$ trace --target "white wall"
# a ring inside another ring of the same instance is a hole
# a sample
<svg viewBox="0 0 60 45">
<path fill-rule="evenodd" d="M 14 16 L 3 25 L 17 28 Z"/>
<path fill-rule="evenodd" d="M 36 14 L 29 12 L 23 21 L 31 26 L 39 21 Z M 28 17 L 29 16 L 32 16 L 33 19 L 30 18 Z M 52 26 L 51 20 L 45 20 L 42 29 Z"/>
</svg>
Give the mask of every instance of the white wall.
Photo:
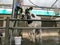
<svg viewBox="0 0 60 45">
<path fill-rule="evenodd" d="M 13 0 L 0 0 L 0 4 L 12 4 Z"/>
</svg>

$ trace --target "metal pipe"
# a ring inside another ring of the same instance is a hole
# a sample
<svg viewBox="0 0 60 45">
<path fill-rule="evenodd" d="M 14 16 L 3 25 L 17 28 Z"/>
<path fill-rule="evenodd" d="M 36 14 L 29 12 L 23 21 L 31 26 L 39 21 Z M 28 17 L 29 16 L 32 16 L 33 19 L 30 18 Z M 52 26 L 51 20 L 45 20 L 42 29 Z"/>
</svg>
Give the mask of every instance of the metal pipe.
<svg viewBox="0 0 60 45">
<path fill-rule="evenodd" d="M 60 27 L 10 27 L 10 29 L 25 29 L 23 30 L 28 29 L 60 29 Z"/>
<path fill-rule="evenodd" d="M 40 20 L 32 19 L 34 20 L 28 19 L 23 19 L 25 20 L 17 19 L 10 19 L 10 21 L 39 21 L 50 22 L 48 21 L 53 22 L 60 22 L 60 20 Z"/>
<path fill-rule="evenodd" d="M 25 6 L 23 7 L 30 7 L 41 8 L 52 9 L 60 9 L 60 6 L 59 8 L 55 7 L 40 7 L 34 6 L 24 5 L 21 7 Z"/>
<path fill-rule="evenodd" d="M 40 20 L 32 19 L 34 20 L 28 19 L 23 19 L 25 20 L 17 19 L 9 19 L 9 21 L 29 21 L 27 20 L 32 21 L 39 21 L 50 22 L 48 21 L 53 22 L 60 22 L 60 20 Z M 6 21 L 8 19 L 0 19 L 0 21 Z"/>
<path fill-rule="evenodd" d="M 6 27 L 0 27 L 0 29 L 6 29 Z"/>
<path fill-rule="evenodd" d="M 9 17 L 7 17 L 6 25 L 5 34 L 5 45 L 9 45 L 9 26 L 10 20 L 9 22 Z"/>
<path fill-rule="evenodd" d="M 9 29 L 13 29 L 11 28 L 15 29 L 13 28 L 18 29 L 60 29 L 60 27 L 9 27 Z M 0 27 L 0 29 L 6 29 L 6 27 Z"/>
<path fill-rule="evenodd" d="M 36 20 L 32 19 L 34 20 L 28 19 L 23 20 L 19 19 L 9 19 L 9 21 L 38 21 L 49 22 L 60 22 L 60 20 L 38 20 L 34 19 Z M 0 19 L 0 21 L 6 21 L 8 19 Z"/>
<path fill-rule="evenodd" d="M 6 21 L 6 19 L 0 19 L 0 21 Z"/>
<path fill-rule="evenodd" d="M 55 5 L 58 0 L 57 0 L 50 6 L 53 7 Z"/>
</svg>

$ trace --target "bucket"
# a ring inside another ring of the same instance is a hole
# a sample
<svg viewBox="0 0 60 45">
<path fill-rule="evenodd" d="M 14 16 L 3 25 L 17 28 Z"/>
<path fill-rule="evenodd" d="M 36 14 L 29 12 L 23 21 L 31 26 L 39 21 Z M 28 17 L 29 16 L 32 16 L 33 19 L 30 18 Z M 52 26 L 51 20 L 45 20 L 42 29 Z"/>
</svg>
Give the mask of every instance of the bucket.
<svg viewBox="0 0 60 45">
<path fill-rule="evenodd" d="M 21 36 L 19 37 L 15 36 L 17 37 L 14 37 L 15 43 L 15 45 L 21 45 L 21 40 L 22 40 Z"/>
</svg>

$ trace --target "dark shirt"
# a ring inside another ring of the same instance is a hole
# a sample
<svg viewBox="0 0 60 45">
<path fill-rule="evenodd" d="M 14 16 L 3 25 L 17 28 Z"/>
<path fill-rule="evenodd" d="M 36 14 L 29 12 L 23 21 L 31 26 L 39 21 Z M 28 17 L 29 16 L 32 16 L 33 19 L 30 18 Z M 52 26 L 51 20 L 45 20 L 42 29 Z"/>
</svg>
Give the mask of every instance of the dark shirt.
<svg viewBox="0 0 60 45">
<path fill-rule="evenodd" d="M 16 3 L 14 7 L 14 8 L 17 14 L 19 10 L 21 14 L 23 11 L 22 6 L 21 8 L 21 3 L 20 2 L 16 2 Z"/>
<path fill-rule="evenodd" d="M 21 6 L 20 2 L 16 2 L 15 7 L 14 5 L 14 9 L 17 7 L 21 7 Z"/>
</svg>

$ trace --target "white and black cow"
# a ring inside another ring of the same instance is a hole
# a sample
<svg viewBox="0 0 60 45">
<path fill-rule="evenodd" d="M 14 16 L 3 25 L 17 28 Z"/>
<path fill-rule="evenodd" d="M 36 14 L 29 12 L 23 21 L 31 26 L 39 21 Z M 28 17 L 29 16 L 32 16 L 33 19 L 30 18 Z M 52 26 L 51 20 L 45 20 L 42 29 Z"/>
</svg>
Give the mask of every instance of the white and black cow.
<svg viewBox="0 0 60 45">
<path fill-rule="evenodd" d="M 29 36 L 31 40 L 35 42 L 35 39 L 39 39 L 38 40 L 43 37 L 40 35 L 42 34 L 42 30 L 40 29 L 32 29 L 34 30 L 30 31 Z M 28 20 L 27 22 L 29 27 L 41 27 L 41 21 L 32 21 Z M 38 16 L 33 14 L 30 14 L 30 18 L 27 19 L 36 20 L 41 20 L 41 17 Z M 24 17 L 28 17 L 24 14 L 26 13 L 22 13 L 21 19 L 24 19 Z"/>
<path fill-rule="evenodd" d="M 36 37 L 39 41 L 39 37 L 40 39 L 41 37 L 42 30 L 40 29 L 33 29 L 29 34 L 32 40 L 33 40 L 34 42 Z M 41 21 L 32 21 L 28 20 L 27 22 L 29 27 L 41 27 Z M 30 14 L 30 18 L 29 19 L 31 18 L 31 20 L 41 20 L 41 17 L 37 16 L 33 14 Z M 23 14 L 22 17 L 24 18 Z"/>
</svg>

